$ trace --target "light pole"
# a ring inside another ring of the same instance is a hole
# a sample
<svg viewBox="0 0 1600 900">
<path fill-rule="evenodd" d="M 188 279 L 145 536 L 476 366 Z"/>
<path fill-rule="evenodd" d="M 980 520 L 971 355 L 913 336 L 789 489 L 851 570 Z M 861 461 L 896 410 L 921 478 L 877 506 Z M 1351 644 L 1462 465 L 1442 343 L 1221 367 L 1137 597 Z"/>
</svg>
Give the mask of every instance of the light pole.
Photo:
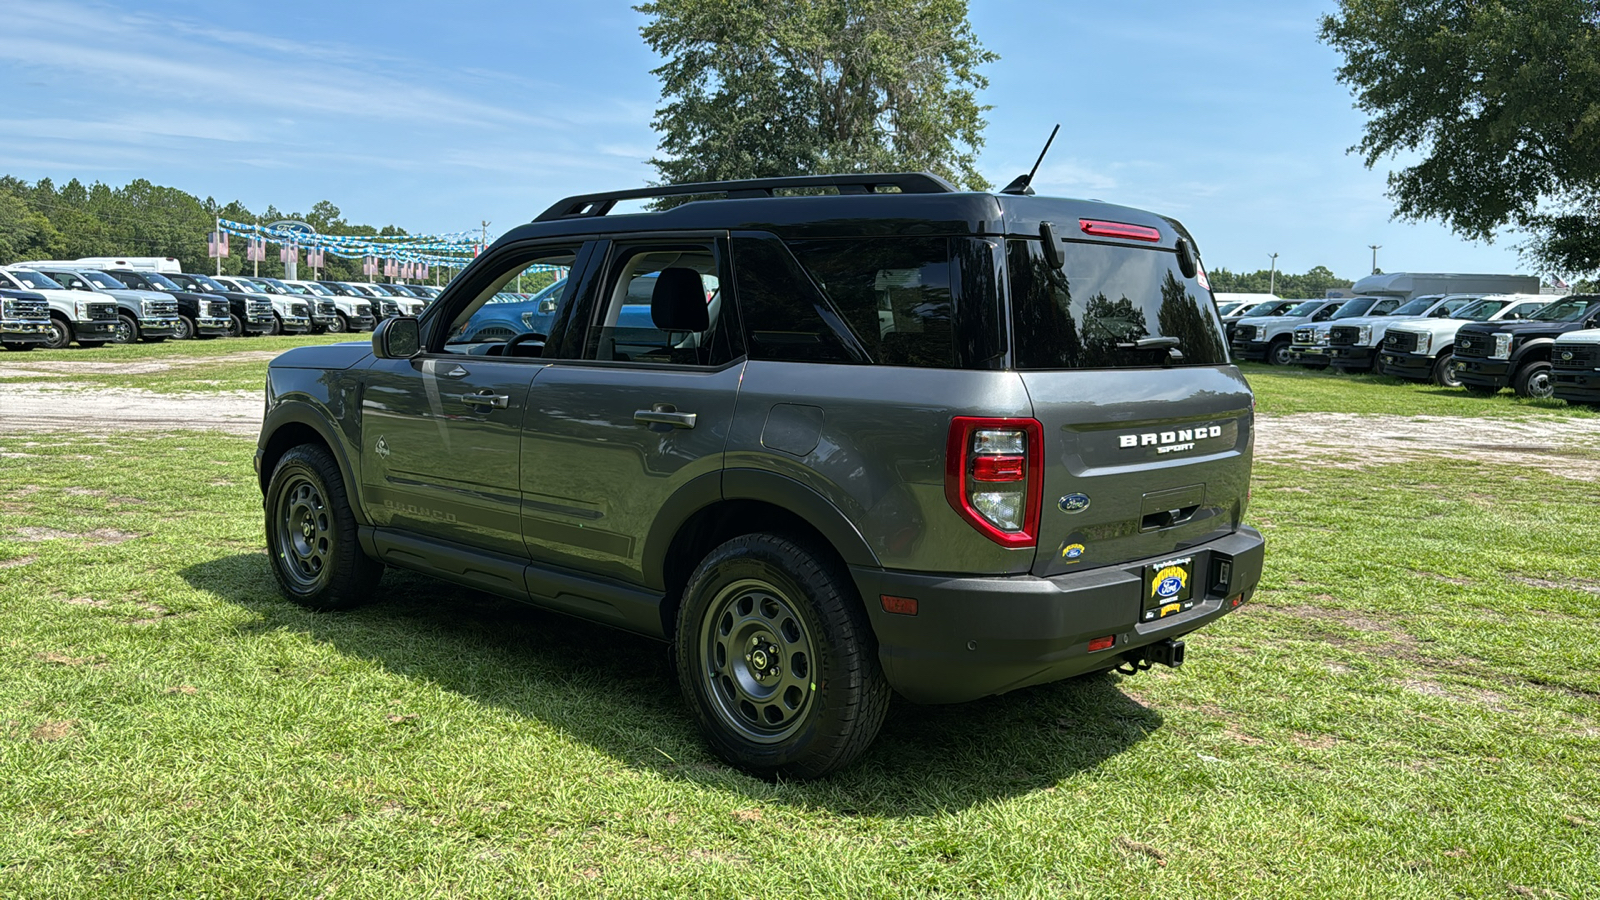
<svg viewBox="0 0 1600 900">
<path fill-rule="evenodd" d="M 1378 274 L 1379 271 L 1376 262 L 1376 256 L 1377 250 L 1381 249 L 1381 245 L 1367 245 L 1372 251 L 1372 267 L 1371 274 Z"/>
<path fill-rule="evenodd" d="M 1269 277 L 1269 293 L 1275 295 L 1275 274 L 1276 260 L 1280 254 L 1273 252 L 1270 256 L 1272 266 L 1271 273 Z"/>
</svg>

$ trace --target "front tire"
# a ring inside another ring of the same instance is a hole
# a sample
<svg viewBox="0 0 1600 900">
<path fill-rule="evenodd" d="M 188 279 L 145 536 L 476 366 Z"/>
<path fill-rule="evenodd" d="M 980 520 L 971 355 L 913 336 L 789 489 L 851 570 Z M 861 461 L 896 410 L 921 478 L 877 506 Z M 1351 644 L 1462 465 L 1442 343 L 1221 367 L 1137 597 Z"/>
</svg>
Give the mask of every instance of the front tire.
<svg viewBox="0 0 1600 900">
<path fill-rule="evenodd" d="M 351 608 L 367 601 L 383 570 L 382 564 L 365 555 L 358 543 L 357 526 L 338 465 L 326 448 L 307 443 L 288 450 L 275 466 L 266 494 L 265 519 L 268 552 L 273 573 L 285 598 L 314 609 L 330 610 Z"/>
<path fill-rule="evenodd" d="M 327 327 L 328 333 L 347 333 L 352 330 L 349 322 L 346 316 L 342 312 L 336 314 L 336 318 L 334 322 L 330 323 Z"/>
<path fill-rule="evenodd" d="M 228 323 L 228 328 L 227 335 L 230 337 L 239 337 L 243 336 L 245 323 L 239 315 L 230 312 Z"/>
<path fill-rule="evenodd" d="M 1271 365 L 1281 367 L 1290 365 L 1293 361 L 1291 346 L 1287 339 L 1279 339 L 1270 344 L 1267 353 L 1267 362 Z"/>
<path fill-rule="evenodd" d="M 1526 364 L 1517 371 L 1511 384 L 1516 394 L 1521 397 L 1536 399 L 1546 399 L 1553 396 L 1554 383 L 1552 376 L 1552 364 L 1547 361 L 1534 361 Z"/>
<path fill-rule="evenodd" d="M 72 330 L 69 324 L 61 318 L 51 317 L 44 344 L 47 349 L 58 350 L 67 348 L 72 340 Z"/>
<path fill-rule="evenodd" d="M 189 340 L 195 338 L 197 331 L 194 321 L 190 318 L 180 314 L 176 326 L 175 333 L 171 336 L 176 340 Z"/>
<path fill-rule="evenodd" d="M 282 319 L 277 313 L 273 313 L 273 323 L 271 328 L 269 334 L 276 336 L 284 334 Z"/>
<path fill-rule="evenodd" d="M 131 316 L 122 313 L 118 319 L 112 343 L 123 344 L 133 344 L 139 339 L 139 330 L 137 321 Z"/>
<path fill-rule="evenodd" d="M 839 565 L 786 538 L 766 533 L 736 537 L 713 550 L 697 567 L 685 588 L 677 622 L 676 652 L 680 689 L 714 752 L 729 763 L 764 776 L 819 777 L 848 766 L 874 741 L 886 715 L 890 691 L 878 661 L 871 631 L 854 586 Z"/>
<path fill-rule="evenodd" d="M 1454 360 L 1453 353 L 1445 352 L 1440 355 L 1433 366 L 1431 378 L 1434 384 L 1443 387 L 1460 387 L 1462 384 L 1454 368 Z"/>
</svg>

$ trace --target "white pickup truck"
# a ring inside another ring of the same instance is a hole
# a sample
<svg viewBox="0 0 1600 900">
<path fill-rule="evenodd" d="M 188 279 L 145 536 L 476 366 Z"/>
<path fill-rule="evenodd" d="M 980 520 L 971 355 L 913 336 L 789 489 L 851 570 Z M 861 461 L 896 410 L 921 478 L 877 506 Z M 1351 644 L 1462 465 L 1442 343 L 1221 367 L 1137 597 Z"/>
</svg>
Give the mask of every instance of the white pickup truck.
<svg viewBox="0 0 1600 900">
<path fill-rule="evenodd" d="M 71 291 L 42 273 L 25 269 L 0 267 L 0 288 L 32 292 L 46 298 L 50 320 L 42 346 L 51 349 L 62 349 L 74 341 L 86 348 L 99 347 L 113 339 L 118 325 L 118 306 L 114 299 L 99 299 L 81 292 Z"/>
</svg>

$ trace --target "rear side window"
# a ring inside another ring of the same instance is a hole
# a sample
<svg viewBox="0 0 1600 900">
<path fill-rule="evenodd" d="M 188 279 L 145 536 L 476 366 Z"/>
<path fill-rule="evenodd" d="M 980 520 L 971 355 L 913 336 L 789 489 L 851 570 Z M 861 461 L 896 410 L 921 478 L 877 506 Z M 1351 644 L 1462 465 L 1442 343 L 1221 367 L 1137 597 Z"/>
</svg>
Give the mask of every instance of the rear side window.
<svg viewBox="0 0 1600 900">
<path fill-rule="evenodd" d="M 1056 269 L 1045 259 L 1039 241 L 1013 240 L 1006 245 L 1011 288 L 1015 363 L 1018 369 L 1139 368 L 1169 365 L 1202 366 L 1225 364 L 1228 360 L 1210 292 L 1180 272 L 1176 254 L 1162 250 L 1070 241 L 1063 244 L 1064 266 Z"/>
<path fill-rule="evenodd" d="M 940 368 L 963 368 L 955 339 L 959 317 L 953 285 L 950 239 L 893 237 L 794 241 L 788 247 L 836 309 L 875 364 Z"/>
</svg>

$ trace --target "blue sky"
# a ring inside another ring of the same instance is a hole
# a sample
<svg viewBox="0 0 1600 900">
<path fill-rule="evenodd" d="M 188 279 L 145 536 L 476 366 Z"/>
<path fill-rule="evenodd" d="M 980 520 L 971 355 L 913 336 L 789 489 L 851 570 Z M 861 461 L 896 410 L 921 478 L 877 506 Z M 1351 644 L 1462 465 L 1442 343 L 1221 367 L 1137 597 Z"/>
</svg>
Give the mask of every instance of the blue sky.
<svg viewBox="0 0 1600 900">
<path fill-rule="evenodd" d="M 139 177 L 224 201 L 304 211 L 319 199 L 333 200 L 349 220 L 425 232 L 462 231 L 488 219 L 490 236 L 531 218 L 562 195 L 645 184 L 656 139 L 649 122 L 660 99 L 654 57 L 637 34 L 645 19 L 623 2 L 275 2 L 98 3 L 91 0 L 0 0 L 6 40 L 0 43 L 0 174 L 121 184 Z M 1319 263 L 1350 279 L 1367 273 L 1375 243 L 1386 271 L 1522 272 L 1510 235 L 1489 246 L 1462 241 L 1439 225 L 1391 222 L 1384 170 L 1370 171 L 1345 150 L 1359 140 L 1363 118 L 1333 74 L 1339 58 L 1316 40 L 1317 18 L 1334 4 L 1285 0 L 1223 4 L 1038 2 L 974 0 L 970 19 L 986 47 L 1000 54 L 980 100 L 992 106 L 979 168 L 997 186 L 1028 169 L 1054 122 L 1064 127 L 1036 182 L 1041 193 L 1102 199 L 1174 214 L 1197 236 L 1209 268 L 1262 269 L 1276 251 L 1280 270 L 1302 272 Z"/>
</svg>

